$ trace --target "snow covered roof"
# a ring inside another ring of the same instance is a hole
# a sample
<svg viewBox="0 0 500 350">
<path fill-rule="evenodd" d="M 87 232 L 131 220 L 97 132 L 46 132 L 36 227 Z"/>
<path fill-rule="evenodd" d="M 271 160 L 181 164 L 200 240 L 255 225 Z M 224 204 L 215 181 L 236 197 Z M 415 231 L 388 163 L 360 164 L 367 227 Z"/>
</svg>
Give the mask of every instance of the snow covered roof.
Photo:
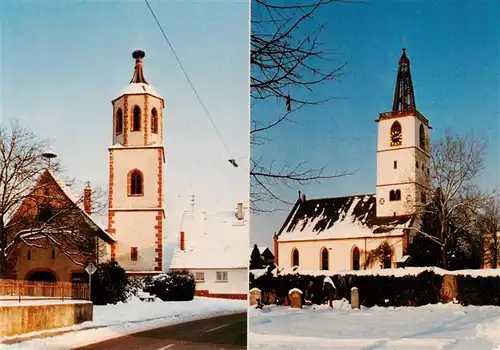
<svg viewBox="0 0 500 350">
<path fill-rule="evenodd" d="M 115 242 L 116 240 L 112 235 L 107 232 L 105 226 L 100 225 L 98 221 L 94 220 L 93 216 L 89 215 L 84 211 L 83 202 L 83 196 L 76 195 L 66 182 L 65 182 L 56 174 L 52 168 L 48 168 L 40 177 L 40 179 L 48 175 L 50 176 L 68 199 L 79 208 L 84 216 L 86 223 L 90 225 L 93 229 L 97 231 L 100 238 L 109 243 Z M 36 183 L 32 185 L 32 190 L 36 189 L 37 184 Z M 23 204 L 21 202 L 14 212 Z M 11 218 L 9 216 L 9 221 Z"/>
<path fill-rule="evenodd" d="M 69 186 L 58 177 L 52 169 L 48 169 L 48 172 L 58 185 L 66 196 L 72 201 L 72 203 L 76 204 L 86 218 L 86 222 L 94 229 L 98 231 L 100 238 L 109 243 L 117 241 L 113 236 L 106 231 L 106 227 L 101 225 L 99 219 L 95 218 L 91 215 L 87 214 L 84 210 L 82 197 L 75 194 Z"/>
<path fill-rule="evenodd" d="M 170 269 L 191 269 L 200 268 L 204 269 L 229 268 L 248 268 L 249 258 L 247 253 L 249 237 L 248 212 L 248 208 L 243 208 L 244 216 L 240 221 L 236 216 L 236 210 L 228 210 L 210 213 L 203 211 L 186 211 L 183 216 L 180 231 L 184 232 L 185 242 L 185 249 L 182 251 L 178 246 L 174 251 Z"/>
<path fill-rule="evenodd" d="M 299 198 L 280 230 L 278 234 L 280 241 L 327 239 L 378 237 L 399 236 L 403 234 L 403 229 L 412 226 L 415 218 L 411 215 L 406 215 L 386 217 L 376 217 L 376 195 L 370 194 L 368 195 L 358 195 L 343 197 L 315 199 L 307 200 L 303 198 Z"/>
<path fill-rule="evenodd" d="M 143 83 L 131 83 L 119 94 L 118 98 L 124 95 L 144 94 L 148 94 L 159 98 L 163 100 L 163 98 L 151 85 Z"/>
</svg>

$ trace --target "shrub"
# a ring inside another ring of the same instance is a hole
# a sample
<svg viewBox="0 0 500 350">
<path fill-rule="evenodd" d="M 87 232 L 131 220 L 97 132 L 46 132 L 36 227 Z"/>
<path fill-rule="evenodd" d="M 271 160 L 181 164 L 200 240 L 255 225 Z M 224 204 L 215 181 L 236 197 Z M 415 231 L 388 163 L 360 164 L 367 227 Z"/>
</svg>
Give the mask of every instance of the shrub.
<svg viewBox="0 0 500 350">
<path fill-rule="evenodd" d="M 127 302 L 127 290 L 129 282 L 124 269 L 114 260 L 111 260 L 106 262 L 99 264 L 96 271 L 92 276 L 92 289 L 91 294 L 92 302 L 97 305 L 115 304 L 119 302 Z"/>
<path fill-rule="evenodd" d="M 457 275 L 457 300 L 463 305 L 491 305 L 500 306 L 500 277 L 496 276 L 482 277 L 473 277 L 469 275 Z"/>
<path fill-rule="evenodd" d="M 169 271 L 168 273 L 159 275 L 152 278 L 148 281 L 146 281 L 146 285 L 144 291 L 156 296 L 164 301 L 188 301 L 193 300 L 196 286 L 194 275 L 190 272 L 184 271 L 179 272 L 175 271 Z"/>
<path fill-rule="evenodd" d="M 152 277 L 148 276 L 146 277 L 140 276 L 133 276 L 129 277 L 129 283 L 126 290 L 127 299 L 133 296 L 137 296 L 139 292 L 143 291 L 146 285 L 146 281 L 147 281 Z"/>
</svg>

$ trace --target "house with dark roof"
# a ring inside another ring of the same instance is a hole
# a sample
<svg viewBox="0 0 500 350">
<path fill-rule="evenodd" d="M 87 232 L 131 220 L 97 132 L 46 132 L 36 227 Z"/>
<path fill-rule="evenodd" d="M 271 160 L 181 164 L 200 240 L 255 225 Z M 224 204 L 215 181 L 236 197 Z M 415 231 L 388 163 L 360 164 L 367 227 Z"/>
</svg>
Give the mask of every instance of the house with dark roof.
<svg viewBox="0 0 500 350">
<path fill-rule="evenodd" d="M 328 270 L 332 271 L 368 269 L 393 268 L 409 260 L 406 254 L 408 243 L 420 225 L 416 208 L 427 203 L 426 193 L 430 183 L 429 122 L 416 108 L 409 58 L 404 48 L 399 61 L 392 111 L 380 113 L 377 122 L 378 129 L 376 191 L 371 194 L 360 194 L 344 197 L 309 199 L 299 192 L 299 197 L 279 231 L 274 236 L 275 263 L 281 268 L 308 270 Z"/>
</svg>

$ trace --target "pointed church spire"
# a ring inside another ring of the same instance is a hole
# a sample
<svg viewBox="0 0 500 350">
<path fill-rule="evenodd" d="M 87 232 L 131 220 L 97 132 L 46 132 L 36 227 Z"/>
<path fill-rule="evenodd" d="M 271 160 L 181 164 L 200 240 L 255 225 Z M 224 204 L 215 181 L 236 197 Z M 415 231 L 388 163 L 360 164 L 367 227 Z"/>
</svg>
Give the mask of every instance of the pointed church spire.
<svg viewBox="0 0 500 350">
<path fill-rule="evenodd" d="M 410 67 L 410 62 L 406 54 L 406 49 L 404 48 L 401 50 L 403 51 L 398 65 L 398 71 L 396 84 L 393 105 L 393 112 L 398 112 L 412 110 L 416 109 L 414 93 L 411 76 Z"/>
<path fill-rule="evenodd" d="M 130 83 L 139 83 L 148 84 L 144 76 L 143 69 L 142 60 L 145 56 L 145 52 L 141 50 L 135 50 L 132 54 L 132 56 L 136 61 L 135 65 L 134 74 Z"/>
</svg>

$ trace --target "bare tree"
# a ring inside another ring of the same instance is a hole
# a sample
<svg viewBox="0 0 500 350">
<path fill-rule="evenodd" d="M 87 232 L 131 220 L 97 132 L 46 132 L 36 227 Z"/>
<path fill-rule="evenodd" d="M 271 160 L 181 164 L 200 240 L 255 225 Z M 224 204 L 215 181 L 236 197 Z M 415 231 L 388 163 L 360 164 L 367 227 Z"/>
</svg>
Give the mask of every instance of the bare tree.
<svg viewBox="0 0 500 350">
<path fill-rule="evenodd" d="M 496 193 L 492 197 L 485 201 L 480 210 L 477 222 L 477 232 L 483 244 L 483 263 L 491 268 L 497 268 L 499 265 L 500 243 L 500 199 Z"/>
<path fill-rule="evenodd" d="M 335 60 L 335 52 L 325 49 L 319 39 L 326 25 L 315 22 L 315 14 L 327 5 L 338 2 L 351 2 L 347 0 L 310 0 L 294 2 L 274 0 L 255 0 L 252 4 L 252 26 L 250 59 L 251 63 L 251 91 L 252 107 L 273 102 L 280 106 L 281 112 L 269 119 L 264 119 L 260 116 L 252 115 L 251 147 L 266 146 L 271 140 L 265 136 L 268 131 L 288 122 L 295 121 L 294 116 L 306 107 L 321 105 L 334 97 L 330 96 L 319 99 L 314 95 L 315 88 L 339 77 L 346 63 Z M 251 194 L 252 210 L 267 211 L 263 205 L 273 202 L 290 204 L 276 193 L 276 189 L 282 186 L 306 185 L 312 182 L 345 176 L 353 172 L 327 173 L 325 166 L 311 170 L 305 163 L 293 165 L 287 163 L 278 165 L 273 161 L 253 157 L 251 161 Z M 333 68 L 325 70 L 319 67 L 325 61 Z"/>
<path fill-rule="evenodd" d="M 8 272 L 15 264 L 19 250 L 23 246 L 41 248 L 56 247 L 78 265 L 82 265 L 82 256 L 88 256 L 92 257 L 99 251 L 95 233 L 97 229 L 90 218 L 80 209 L 84 197 L 70 198 L 59 186 L 70 186 L 65 183 L 57 183 L 49 174 L 58 172 L 59 164 L 52 164 L 49 171 L 47 161 L 40 155 L 49 145 L 49 140 L 41 140 L 32 132 L 13 122 L 8 126 L 4 125 L 0 126 L 0 233 L 1 243 L 0 266 L 0 276 L 6 276 Z M 98 197 L 102 195 L 99 190 L 94 195 L 92 211 L 102 208 Z"/>
<path fill-rule="evenodd" d="M 484 160 L 486 143 L 483 139 L 476 137 L 472 134 L 461 136 L 455 136 L 447 129 L 445 136 L 439 140 L 431 147 L 430 157 L 429 187 L 421 192 L 425 197 L 422 204 L 416 204 L 416 212 L 419 219 L 430 218 L 437 223 L 437 235 L 416 228 L 412 229 L 417 233 L 431 240 L 441 247 L 441 259 L 443 268 L 448 269 L 448 258 L 447 250 L 450 244 L 460 242 L 459 235 L 472 230 L 477 218 L 478 209 L 488 197 L 480 191 L 474 183 L 478 176 L 484 168 Z"/>
</svg>

